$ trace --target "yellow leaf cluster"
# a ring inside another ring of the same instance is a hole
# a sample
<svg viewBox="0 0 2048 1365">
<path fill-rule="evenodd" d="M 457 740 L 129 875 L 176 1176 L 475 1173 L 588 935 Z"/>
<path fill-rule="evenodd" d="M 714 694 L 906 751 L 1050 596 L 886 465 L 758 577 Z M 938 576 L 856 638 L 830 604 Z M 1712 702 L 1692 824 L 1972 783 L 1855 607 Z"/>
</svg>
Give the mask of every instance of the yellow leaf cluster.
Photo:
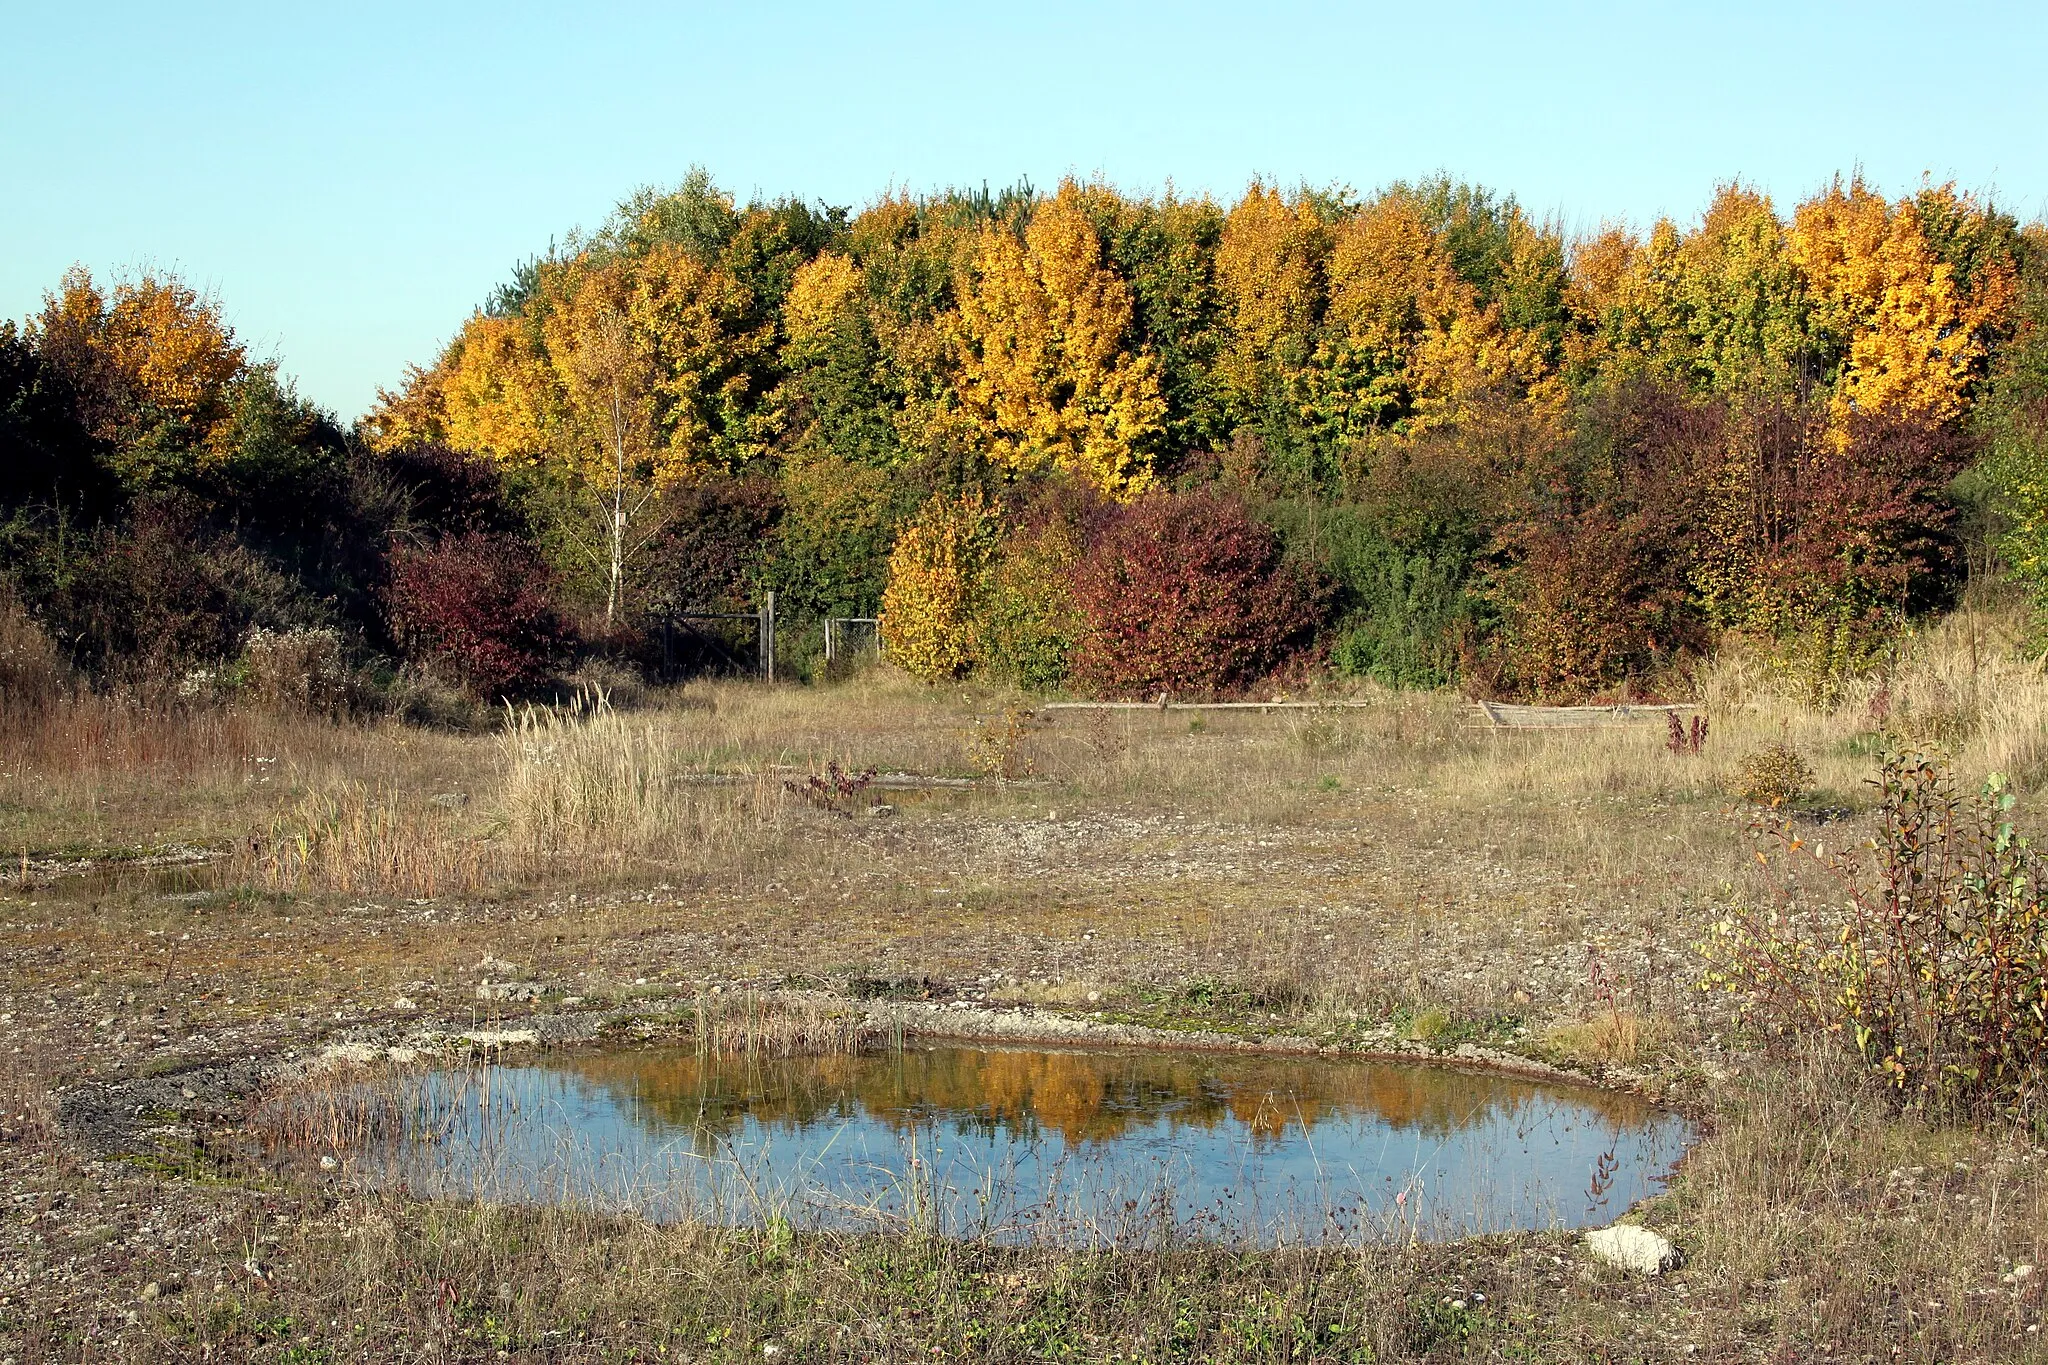
<svg viewBox="0 0 2048 1365">
<path fill-rule="evenodd" d="M 773 346 L 773 329 L 748 318 L 752 300 L 746 286 L 721 266 L 704 263 L 677 244 L 662 244 L 635 264 L 630 307 L 635 335 L 645 347 L 654 372 L 652 397 L 657 481 L 662 483 L 709 466 L 736 467 L 760 453 L 765 441 L 740 418 L 751 395 L 750 365 Z"/>
<path fill-rule="evenodd" d="M 1910 198 L 1894 206 L 1856 181 L 1836 184 L 1798 208 L 1790 234 L 1791 251 L 1810 283 L 1816 325 L 1844 346 L 1847 355 L 1831 408 L 1838 423 L 1856 409 L 1949 421 L 1961 414 L 1969 380 L 1984 356 L 1983 330 L 1990 319 L 1984 304 L 1966 298 L 1949 263 L 1940 260 L 1923 231 L 1919 207 Z"/>
<path fill-rule="evenodd" d="M 1342 327 L 1357 344 L 1388 353 L 1400 353 L 1423 327 L 1422 296 L 1440 292 L 1450 268 L 1431 230 L 1407 198 L 1388 196 L 1370 205 L 1338 228 L 1329 266 L 1329 320 Z"/>
<path fill-rule="evenodd" d="M 221 316 L 218 304 L 175 278 L 149 274 L 116 283 L 110 297 L 81 266 L 66 273 L 57 292 L 47 298 L 39 323 L 43 343 L 53 354 L 67 356 L 80 373 L 96 373 L 133 404 L 170 420 L 194 424 L 205 434 L 225 416 L 225 389 L 245 368 L 247 354 Z M 95 432 L 104 439 L 116 439 L 119 433 L 105 427 Z"/>
<path fill-rule="evenodd" d="M 888 584 L 882 599 L 880 631 L 889 659 L 917 676 L 933 681 L 962 676 L 977 660 L 976 619 L 1000 531 L 998 513 L 975 490 L 959 498 L 936 494 L 901 534 L 890 557 Z"/>
<path fill-rule="evenodd" d="M 1148 351 L 1130 347 L 1134 306 L 1129 288 L 1103 261 L 1102 246 L 1078 186 L 1069 180 L 1055 197 L 1037 207 L 1021 241 L 999 224 L 982 227 L 971 270 L 959 282 L 960 404 L 977 428 L 993 461 L 1024 472 L 1058 468 L 1118 497 L 1133 497 L 1151 481 L 1150 457 L 1165 415 L 1157 361 Z"/>
<path fill-rule="evenodd" d="M 406 447 L 447 441 L 447 427 L 441 369 L 409 365 L 402 386 L 396 391 L 379 387 L 373 405 L 361 422 L 358 430 L 369 449 L 383 455 Z"/>
<path fill-rule="evenodd" d="M 528 464 L 544 459 L 553 447 L 553 429 L 562 404 L 557 380 L 544 347 L 524 319 L 491 317 L 480 314 L 471 317 L 439 366 L 440 405 L 447 439 L 454 448 L 511 464 Z"/>
<path fill-rule="evenodd" d="M 844 254 L 826 251 L 797 270 L 784 306 L 783 327 L 792 358 L 800 361 L 814 355 L 856 303 L 861 290 L 860 268 Z"/>
<path fill-rule="evenodd" d="M 1252 411 L 1267 393 L 1292 387 L 1309 358 L 1302 341 L 1316 322 L 1323 290 L 1322 271 L 1327 233 L 1308 202 L 1289 203 L 1275 188 L 1255 181 L 1227 215 L 1214 267 L 1227 318 L 1227 341 L 1217 363 L 1219 376 L 1242 412 Z"/>
</svg>

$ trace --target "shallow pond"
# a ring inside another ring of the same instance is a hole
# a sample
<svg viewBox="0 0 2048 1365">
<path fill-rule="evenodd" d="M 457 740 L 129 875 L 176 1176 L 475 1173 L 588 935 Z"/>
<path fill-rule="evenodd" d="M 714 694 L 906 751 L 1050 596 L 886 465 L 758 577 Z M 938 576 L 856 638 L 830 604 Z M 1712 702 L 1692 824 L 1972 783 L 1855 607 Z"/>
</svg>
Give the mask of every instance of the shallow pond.
<svg viewBox="0 0 2048 1365">
<path fill-rule="evenodd" d="M 1441 1066 L 1218 1053 L 1034 1049 L 912 1044 L 893 1052 L 761 1060 L 668 1050 L 552 1055 L 528 1065 L 430 1073 L 409 1082 L 401 1098 L 406 1140 L 354 1148 L 346 1158 L 354 1179 L 430 1194 L 632 1210 L 659 1220 L 785 1221 L 798 1227 L 917 1228 L 945 1234 L 1082 1244 L 1148 1244 L 1187 1236 L 1266 1244 L 1466 1235 L 1489 1231 L 1605 1223 L 1660 1187 L 1693 1135 L 1684 1119 L 1627 1095 Z"/>
</svg>

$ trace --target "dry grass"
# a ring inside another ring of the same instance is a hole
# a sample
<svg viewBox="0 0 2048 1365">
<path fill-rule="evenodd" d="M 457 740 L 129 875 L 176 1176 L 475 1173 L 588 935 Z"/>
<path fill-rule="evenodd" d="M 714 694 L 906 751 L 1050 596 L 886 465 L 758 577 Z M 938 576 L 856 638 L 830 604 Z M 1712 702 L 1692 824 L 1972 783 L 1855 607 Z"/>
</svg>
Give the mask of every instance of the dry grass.
<svg viewBox="0 0 2048 1365">
<path fill-rule="evenodd" d="M 2020 1131 L 1930 1128 L 1892 1115 L 1869 1094 L 1845 1087 L 1836 1055 L 1815 1046 L 1786 1065 L 1739 1080 L 1718 1108 L 1719 1130 L 1692 1155 L 1664 1210 L 1693 1254 L 1692 1288 L 1712 1314 L 1706 1329 L 1716 1336 L 1749 1340 L 1765 1358 L 1794 1359 L 1825 1344 L 1849 1359 L 1898 1358 L 1933 1361 L 2041 1359 L 2041 1278 L 2014 1268 L 2041 1266 L 2048 1255 L 2048 1154 Z"/>
<path fill-rule="evenodd" d="M 1587 1268 L 1564 1242 L 1533 1239 L 1403 1255 L 1076 1257 L 886 1239 L 801 1238 L 388 1199 L 311 1199 L 268 1250 L 290 1273 L 155 1305 L 125 1357 L 496 1359 L 762 1358 L 766 1344 L 809 1358 L 1367 1358 L 1662 1359 L 1907 1359 L 2039 1358 L 2038 1279 L 2002 1277 L 2048 1253 L 2044 1156 L 2014 1134 L 1926 1129 L 1831 1087 L 1819 1066 L 1748 1065 L 1741 1036 L 1698 1001 L 1693 940 L 1724 897 L 1744 891 L 1747 816 L 1723 792 L 1741 755 L 1782 741 L 1816 774 L 1805 817 L 1854 840 L 1881 728 L 1950 750 L 1965 782 L 1999 769 L 2022 786 L 2024 825 L 2048 808 L 2048 683 L 2012 608 L 1984 606 L 1903 641 L 1887 677 L 1846 686 L 1826 711 L 1764 657 L 1733 653 L 1699 677 L 1712 732 L 1701 757 L 1669 754 L 1660 729 L 1501 734 L 1471 727 L 1456 697 L 1357 690 L 1364 708 L 1292 713 L 1017 713 L 1029 700 L 972 685 L 929 689 L 882 670 L 824 689 L 695 684 L 634 708 L 522 712 L 496 734 L 458 735 L 201 706 L 158 712 L 91 696 L 0 709 L 0 837 L 35 850 L 188 840 L 241 849 L 207 894 L 43 877 L 0 891 L 0 945 L 15 1028 L 57 1061 L 13 1092 L 143 1064 L 137 1041 L 188 1030 L 242 1053 L 304 1045 L 314 1025 L 376 1016 L 400 992 L 463 1020 L 478 1008 L 470 964 L 495 953 L 560 994 L 657 992 L 718 1049 L 855 1046 L 847 1016 L 761 1018 L 741 984 L 860 975 L 1157 1022 L 1353 1039 L 1370 1024 L 1448 1045 L 1469 1039 L 1673 1072 L 1736 1060 L 1742 1080 L 1705 1093 L 1717 1126 L 1668 1200 L 1648 1211 L 1691 1258 L 1674 1283 L 1632 1284 Z M 1005 767 L 1037 781 L 863 796 L 897 807 L 887 818 L 788 800 L 784 783 L 828 766 L 958 778 L 985 768 L 992 729 Z M 1451 1311 L 1451 1292 L 1479 1288 L 1495 1308 Z"/>
<path fill-rule="evenodd" d="M 1667 1024 L 1626 1011 L 1613 1011 L 1597 1014 L 1589 1020 L 1554 1024 L 1544 1035 L 1546 1045 L 1568 1058 L 1600 1067 L 1611 1066 L 1634 1068 L 1654 1061 L 1668 1041 L 1671 1031 Z"/>
</svg>

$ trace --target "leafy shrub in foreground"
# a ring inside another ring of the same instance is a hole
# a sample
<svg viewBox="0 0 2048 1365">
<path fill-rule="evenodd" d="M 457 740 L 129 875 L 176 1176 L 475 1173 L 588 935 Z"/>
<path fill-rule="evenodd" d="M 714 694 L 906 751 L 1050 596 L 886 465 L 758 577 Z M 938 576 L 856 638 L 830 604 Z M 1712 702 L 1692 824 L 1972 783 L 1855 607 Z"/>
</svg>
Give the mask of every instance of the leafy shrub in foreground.
<svg viewBox="0 0 2048 1365">
<path fill-rule="evenodd" d="M 1729 776 L 1730 793 L 1743 800 L 1764 805 L 1783 804 L 1794 800 L 1808 790 L 1814 779 L 1814 774 L 1802 755 L 1787 744 L 1775 742 L 1744 755 Z"/>
<path fill-rule="evenodd" d="M 446 539 L 432 548 L 396 547 L 392 553 L 388 604 L 393 635 L 409 650 L 425 653 L 453 671 L 474 694 L 486 699 L 528 690 L 545 680 L 557 658 L 572 644 L 572 633 L 556 609 L 551 592 L 553 580 L 541 558 L 526 543 L 511 537 L 474 532 Z"/>
<path fill-rule="evenodd" d="M 1241 689 L 1274 670 L 1311 641 L 1328 595 L 1324 585 L 1283 561 L 1278 536 L 1236 500 L 1213 491 L 1148 497 L 1122 510 L 1104 526 L 1075 570 L 1074 597 L 1084 623 L 1075 657 L 1075 675 L 1105 694 L 1150 695 L 1159 692 L 1217 692 Z"/>
<path fill-rule="evenodd" d="M 997 549 L 1000 525 L 994 509 L 974 490 L 960 498 L 935 495 L 901 535 L 891 556 L 889 582 L 881 604 L 881 632 L 888 658 L 916 675 L 931 680 L 958 677 L 976 662 L 976 615 L 985 591 L 985 581 Z"/>
<path fill-rule="evenodd" d="M 1826 883 L 1815 918 L 1802 926 L 1783 910 L 1734 915 L 1718 923 L 1703 950 L 1711 964 L 1700 986 L 1745 995 L 1751 1018 L 1782 1036 L 1817 1027 L 1841 1039 L 1904 1106 L 1952 1114 L 2004 1114 L 2039 1119 L 2044 1067 L 2048 1067 L 2048 917 L 2043 917 L 2048 863 L 2009 821 L 2015 798 L 1996 774 L 1979 795 L 1960 797 L 1945 766 L 1916 755 L 1890 754 L 1881 769 L 1879 832 L 1860 853 L 1823 857 L 1787 826 L 1776 832 L 1780 871 L 1818 870 Z"/>
</svg>

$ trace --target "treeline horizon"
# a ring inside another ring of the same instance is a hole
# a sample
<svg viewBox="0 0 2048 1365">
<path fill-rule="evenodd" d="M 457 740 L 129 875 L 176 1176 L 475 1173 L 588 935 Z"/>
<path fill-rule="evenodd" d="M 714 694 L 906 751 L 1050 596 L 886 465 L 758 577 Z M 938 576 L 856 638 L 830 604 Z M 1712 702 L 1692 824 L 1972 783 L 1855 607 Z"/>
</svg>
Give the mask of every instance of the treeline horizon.
<svg viewBox="0 0 2048 1365">
<path fill-rule="evenodd" d="M 787 669 L 815 674 L 824 617 L 881 615 L 892 658 L 926 677 L 985 676 L 1042 691 L 1225 693 L 1335 674 L 1553 700 L 1669 691 L 1731 631 L 1764 643 L 1823 698 L 1840 677 L 1879 665 L 1898 631 L 1987 573 L 2040 583 L 2048 558 L 2048 231 L 1945 184 L 1891 198 L 1841 176 L 1787 210 L 1737 181 L 1717 188 L 1697 221 L 1569 236 L 1501 194 L 1443 178 L 1364 193 L 1252 184 L 1237 201 L 1124 194 L 1101 182 L 879 198 L 858 212 L 786 198 L 743 206 L 696 170 L 675 189 L 634 194 L 604 223 L 520 264 L 436 357 L 421 359 L 346 431 L 240 346 L 213 301 L 160 274 L 104 283 L 74 269 L 33 317 L 0 330 L 0 570 L 25 614 L 95 683 L 232 675 L 254 632 L 325 632 L 359 670 L 429 674 L 482 698 L 520 693 L 589 655 L 652 667 L 660 624 L 680 613 L 737 610 L 775 591 Z"/>
</svg>

